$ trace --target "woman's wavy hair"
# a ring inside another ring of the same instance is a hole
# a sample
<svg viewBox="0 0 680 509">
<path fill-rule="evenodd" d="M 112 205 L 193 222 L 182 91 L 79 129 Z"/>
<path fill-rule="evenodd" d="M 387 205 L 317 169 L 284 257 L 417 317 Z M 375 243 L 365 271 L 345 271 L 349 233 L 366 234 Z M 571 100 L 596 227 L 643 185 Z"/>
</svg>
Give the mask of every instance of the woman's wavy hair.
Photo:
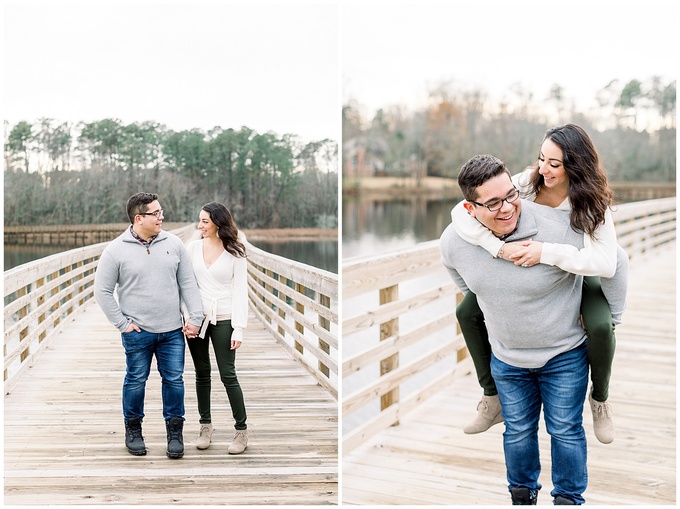
<svg viewBox="0 0 680 509">
<path fill-rule="evenodd" d="M 586 233 L 592 237 L 599 226 L 604 222 L 606 210 L 612 205 L 614 193 L 608 184 L 606 171 L 600 161 L 598 153 L 590 137 L 580 126 L 573 124 L 567 124 L 547 130 L 544 140 L 549 139 L 561 148 L 563 154 L 562 159 L 563 166 L 569 179 L 568 194 L 571 207 L 570 222 L 572 228 Z M 544 177 L 538 171 L 538 158 L 532 167 L 534 170 L 531 184 L 536 195 L 544 184 Z"/>
<path fill-rule="evenodd" d="M 202 210 L 206 211 L 210 216 L 211 221 L 218 227 L 217 235 L 221 240 L 226 251 L 237 257 L 246 257 L 246 249 L 243 243 L 238 240 L 238 228 L 229 210 L 223 204 L 216 202 L 210 202 L 202 207 Z"/>
</svg>

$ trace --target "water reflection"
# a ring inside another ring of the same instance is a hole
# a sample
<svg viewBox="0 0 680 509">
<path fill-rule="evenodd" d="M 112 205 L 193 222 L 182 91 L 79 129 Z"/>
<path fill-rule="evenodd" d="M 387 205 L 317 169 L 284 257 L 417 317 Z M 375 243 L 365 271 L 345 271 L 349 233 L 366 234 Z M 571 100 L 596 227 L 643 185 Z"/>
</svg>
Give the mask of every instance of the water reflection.
<svg viewBox="0 0 680 509">
<path fill-rule="evenodd" d="M 80 246 L 57 246 L 35 245 L 12 245 L 4 244 L 4 272 L 19 265 L 60 252 L 67 251 Z"/>
<path fill-rule="evenodd" d="M 410 247 L 422 242 L 437 239 L 451 221 L 450 212 L 459 199 L 434 200 L 420 197 L 404 200 L 377 200 L 373 198 L 351 197 L 343 197 L 342 216 L 342 232 L 343 237 L 342 254 L 343 259 L 359 256 L 385 253 L 406 247 Z"/>
</svg>

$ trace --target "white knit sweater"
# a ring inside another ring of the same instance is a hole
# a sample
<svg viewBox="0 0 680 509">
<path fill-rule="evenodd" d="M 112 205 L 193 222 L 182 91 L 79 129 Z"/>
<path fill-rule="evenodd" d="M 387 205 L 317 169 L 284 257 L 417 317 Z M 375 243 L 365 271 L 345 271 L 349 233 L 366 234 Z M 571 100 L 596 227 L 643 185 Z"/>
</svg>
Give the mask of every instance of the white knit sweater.
<svg viewBox="0 0 680 509">
<path fill-rule="evenodd" d="M 209 322 L 215 325 L 217 321 L 230 320 L 234 331 L 231 340 L 243 341 L 248 318 L 247 269 L 247 263 L 246 258 L 236 257 L 225 251 L 219 257 L 209 268 L 204 261 L 202 250 L 202 240 L 191 241 L 187 247 L 200 293 L 206 318 L 199 336 L 203 338 Z"/>
</svg>

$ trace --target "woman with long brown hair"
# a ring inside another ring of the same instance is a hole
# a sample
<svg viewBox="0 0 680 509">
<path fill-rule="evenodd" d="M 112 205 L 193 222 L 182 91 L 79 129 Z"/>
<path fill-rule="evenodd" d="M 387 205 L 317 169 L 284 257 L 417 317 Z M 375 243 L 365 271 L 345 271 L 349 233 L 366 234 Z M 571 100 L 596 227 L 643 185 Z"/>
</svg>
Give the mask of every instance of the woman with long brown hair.
<svg viewBox="0 0 680 509">
<path fill-rule="evenodd" d="M 199 334 L 186 336 L 195 369 L 200 431 L 196 445 L 197 449 L 206 449 L 210 446 L 213 430 L 211 411 L 211 367 L 208 344 L 212 343 L 222 383 L 225 387 L 235 422 L 235 436 L 227 451 L 231 454 L 240 454 L 246 449 L 248 440 L 247 419 L 243 395 L 236 373 L 235 364 L 236 352 L 242 343 L 248 315 L 246 250 L 244 245 L 239 239 L 238 229 L 229 210 L 221 203 L 211 202 L 201 208 L 198 228 L 202 233 L 202 239 L 191 242 L 188 246 L 206 317 Z"/>
</svg>

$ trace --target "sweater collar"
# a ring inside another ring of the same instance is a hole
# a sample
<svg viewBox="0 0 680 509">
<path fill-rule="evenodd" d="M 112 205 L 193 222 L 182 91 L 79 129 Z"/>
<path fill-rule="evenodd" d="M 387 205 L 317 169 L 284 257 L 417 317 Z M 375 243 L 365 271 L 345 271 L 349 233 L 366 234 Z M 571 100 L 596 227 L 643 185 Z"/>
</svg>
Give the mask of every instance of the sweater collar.
<svg viewBox="0 0 680 509">
<path fill-rule="evenodd" d="M 147 241 L 142 240 L 134 231 L 130 226 L 125 232 L 126 238 L 125 236 L 124 241 L 128 242 L 139 243 L 145 246 L 147 242 L 149 246 L 153 242 L 158 242 L 165 239 L 169 236 L 165 230 L 162 230 L 156 235 Z"/>
<path fill-rule="evenodd" d="M 538 229 L 533 210 L 531 209 L 531 205 L 527 207 L 527 202 L 522 202 L 522 209 L 518 220 L 516 229 L 511 233 L 500 238 L 500 240 L 507 241 L 513 241 L 524 240 L 528 238 L 533 237 L 538 233 Z"/>
</svg>

